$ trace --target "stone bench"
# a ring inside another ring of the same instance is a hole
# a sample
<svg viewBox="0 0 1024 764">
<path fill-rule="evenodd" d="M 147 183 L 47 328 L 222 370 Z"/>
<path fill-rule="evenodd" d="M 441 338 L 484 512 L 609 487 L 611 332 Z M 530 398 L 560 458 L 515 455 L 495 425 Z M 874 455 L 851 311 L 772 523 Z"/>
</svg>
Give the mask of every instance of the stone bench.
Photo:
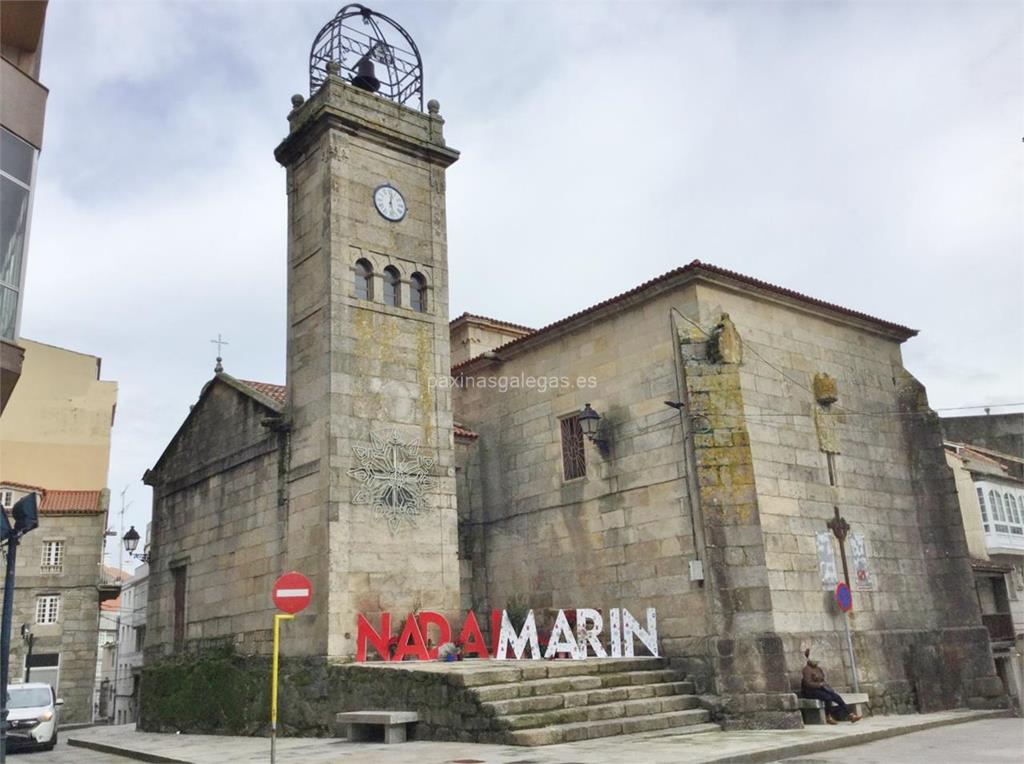
<svg viewBox="0 0 1024 764">
<path fill-rule="evenodd" d="M 825 705 L 824 701 L 798 697 L 798 706 L 801 712 L 805 724 L 826 724 Z M 853 713 L 864 717 L 866 708 L 869 704 L 869 696 L 865 693 L 838 693 Z"/>
<path fill-rule="evenodd" d="M 376 734 L 379 728 L 383 728 L 383 742 L 388 744 L 405 742 L 407 738 L 407 725 L 418 722 L 418 716 L 416 712 L 375 710 L 371 711 L 345 712 L 336 714 L 336 723 L 347 725 L 347 738 L 349 742 L 375 742 L 379 739 Z"/>
</svg>

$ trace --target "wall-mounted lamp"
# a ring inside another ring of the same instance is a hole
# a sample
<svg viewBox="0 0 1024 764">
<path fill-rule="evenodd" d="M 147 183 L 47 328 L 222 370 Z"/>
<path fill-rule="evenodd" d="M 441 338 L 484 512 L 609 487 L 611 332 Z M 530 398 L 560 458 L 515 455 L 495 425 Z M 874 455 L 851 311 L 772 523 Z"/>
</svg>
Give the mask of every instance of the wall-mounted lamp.
<svg viewBox="0 0 1024 764">
<path fill-rule="evenodd" d="M 597 437 L 601 418 L 599 414 L 591 407 L 590 403 L 585 403 L 584 407 L 578 415 L 578 418 L 582 432 L 590 441 L 600 446 L 605 445 L 605 440 Z"/>
<path fill-rule="evenodd" d="M 144 563 L 149 563 L 152 559 L 150 553 L 144 553 L 136 554 L 135 551 L 141 539 L 140 535 L 132 525 L 122 538 L 124 546 L 130 557 L 137 559 Z"/>
</svg>

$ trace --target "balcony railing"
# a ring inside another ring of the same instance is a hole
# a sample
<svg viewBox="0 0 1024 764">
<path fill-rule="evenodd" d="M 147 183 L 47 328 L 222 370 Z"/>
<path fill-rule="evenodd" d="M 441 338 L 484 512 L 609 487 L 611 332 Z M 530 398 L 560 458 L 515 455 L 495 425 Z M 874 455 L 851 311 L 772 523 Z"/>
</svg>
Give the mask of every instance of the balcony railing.
<svg viewBox="0 0 1024 764">
<path fill-rule="evenodd" d="M 996 614 L 988 614 L 982 615 L 982 620 L 990 635 L 990 641 L 1012 641 L 1014 638 L 1014 629 L 1012 615 L 1008 613 L 998 613 Z"/>
</svg>

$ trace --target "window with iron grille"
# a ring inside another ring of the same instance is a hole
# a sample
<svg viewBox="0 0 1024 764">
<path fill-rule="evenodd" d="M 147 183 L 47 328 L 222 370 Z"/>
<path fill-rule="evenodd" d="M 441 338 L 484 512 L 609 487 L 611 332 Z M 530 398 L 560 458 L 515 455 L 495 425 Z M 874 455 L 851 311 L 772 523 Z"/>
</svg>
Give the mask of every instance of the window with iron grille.
<svg viewBox="0 0 1024 764">
<path fill-rule="evenodd" d="M 578 416 L 574 415 L 564 418 L 560 421 L 563 464 L 563 474 L 564 480 L 572 480 L 586 476 L 586 463 L 583 434 Z"/>
<path fill-rule="evenodd" d="M 62 568 L 64 553 L 64 541 L 58 540 L 44 540 L 42 544 L 42 555 L 41 566 L 42 572 L 60 572 Z"/>
<path fill-rule="evenodd" d="M 36 620 L 36 624 L 53 624 L 58 622 L 59 614 L 60 595 L 42 595 L 37 597 Z"/>
</svg>

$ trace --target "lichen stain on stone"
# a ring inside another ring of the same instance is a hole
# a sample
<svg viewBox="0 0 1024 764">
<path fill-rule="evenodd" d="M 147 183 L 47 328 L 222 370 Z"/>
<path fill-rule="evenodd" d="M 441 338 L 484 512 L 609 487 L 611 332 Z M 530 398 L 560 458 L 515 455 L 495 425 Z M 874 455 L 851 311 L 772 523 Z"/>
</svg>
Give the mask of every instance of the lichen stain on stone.
<svg viewBox="0 0 1024 764">
<path fill-rule="evenodd" d="M 419 409 L 422 433 L 422 443 L 427 446 L 431 443 L 433 431 L 434 389 L 430 384 L 430 377 L 433 372 L 431 346 L 430 327 L 426 325 L 420 325 L 417 331 L 417 380 L 419 387 Z"/>
<path fill-rule="evenodd" d="M 376 411 L 379 417 L 386 420 L 391 419 L 389 402 L 386 397 L 388 365 L 396 360 L 397 354 L 395 340 L 397 333 L 395 322 L 388 317 L 368 310 L 356 310 L 354 316 L 354 332 L 355 346 L 354 351 L 357 379 L 365 381 L 366 387 L 361 392 L 371 399 L 371 410 Z M 380 384 L 374 389 L 369 382 L 376 378 Z"/>
</svg>

